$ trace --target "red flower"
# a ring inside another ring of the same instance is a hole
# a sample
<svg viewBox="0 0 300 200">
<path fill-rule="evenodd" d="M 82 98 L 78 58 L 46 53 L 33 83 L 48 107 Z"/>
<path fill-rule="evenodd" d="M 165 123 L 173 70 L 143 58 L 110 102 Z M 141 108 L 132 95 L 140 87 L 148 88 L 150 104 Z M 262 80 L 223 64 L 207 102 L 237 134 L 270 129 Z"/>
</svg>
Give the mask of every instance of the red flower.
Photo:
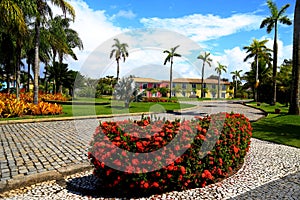
<svg viewBox="0 0 300 200">
<path fill-rule="evenodd" d="M 119 160 L 115 160 L 113 163 L 118 166 L 121 166 L 121 161 Z"/>
<path fill-rule="evenodd" d="M 184 166 L 181 166 L 180 169 L 182 174 L 185 174 L 186 172 L 186 170 Z"/>
<path fill-rule="evenodd" d="M 209 170 L 204 170 L 204 172 L 202 174 L 202 178 L 206 178 L 212 180 L 213 178 L 213 177 L 210 172 Z"/>
<path fill-rule="evenodd" d="M 145 186 L 143 187 L 147 189 L 149 186 L 148 182 L 145 182 L 143 186 Z"/>
<path fill-rule="evenodd" d="M 152 184 L 154 188 L 155 186 L 156 188 L 160 186 L 159 185 L 157 182 L 155 182 Z"/>
<path fill-rule="evenodd" d="M 170 179 L 172 176 L 172 174 L 167 174 L 168 179 Z"/>
<path fill-rule="evenodd" d="M 233 146 L 233 149 L 234 153 L 238 153 L 239 149 L 235 146 Z"/>
<path fill-rule="evenodd" d="M 139 162 L 138 159 L 132 159 L 132 164 L 134 165 L 138 165 Z"/>
</svg>

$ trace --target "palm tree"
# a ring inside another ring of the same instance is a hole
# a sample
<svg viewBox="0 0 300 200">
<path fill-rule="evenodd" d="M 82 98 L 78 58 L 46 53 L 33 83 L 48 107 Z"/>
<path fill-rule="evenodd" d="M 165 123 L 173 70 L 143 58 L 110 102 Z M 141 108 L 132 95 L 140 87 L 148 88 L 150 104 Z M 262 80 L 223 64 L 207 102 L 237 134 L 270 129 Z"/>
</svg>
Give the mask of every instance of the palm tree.
<svg viewBox="0 0 300 200">
<path fill-rule="evenodd" d="M 0 22 L 1 20 L 0 27 L 0 32 L 5 32 L 12 31 L 20 33 L 26 33 L 27 29 L 27 26 L 25 22 L 24 14 L 20 5 L 21 1 L 9 0 L 1 0 L 0 3 Z M 26 5 L 26 1 L 22 1 L 23 5 Z"/>
<path fill-rule="evenodd" d="M 202 68 L 202 72 L 201 87 L 201 98 L 205 97 L 204 96 L 204 90 L 203 92 L 204 84 L 204 71 L 205 63 L 207 63 L 211 68 L 211 64 L 212 60 L 210 57 L 209 59 L 210 53 L 204 52 L 204 55 L 200 55 L 196 58 L 199 59 L 201 59 L 203 61 Z"/>
<path fill-rule="evenodd" d="M 299 58 L 300 48 L 299 44 L 300 45 L 299 41 L 300 37 L 299 33 L 300 31 L 300 0 L 297 0 L 296 2 L 294 16 L 294 24 L 293 43 L 293 58 L 292 77 L 292 84 L 291 101 L 289 109 L 289 113 L 295 115 L 300 115 L 299 102 L 299 98 L 300 77 L 300 72 L 299 74 L 300 66 Z"/>
<path fill-rule="evenodd" d="M 48 15 L 52 16 L 52 12 L 49 6 L 46 1 L 42 0 L 35 0 L 36 5 L 37 7 L 37 11 L 35 14 L 35 38 L 34 47 L 35 51 L 34 68 L 34 104 L 38 104 L 38 88 L 39 82 L 38 84 L 39 70 L 39 56 L 40 38 L 40 34 L 41 24 L 44 19 Z M 68 12 L 72 17 L 74 21 L 75 16 L 75 12 L 74 9 L 67 1 L 63 0 L 50 0 L 51 3 L 61 8 L 63 12 L 64 16 Z"/>
<path fill-rule="evenodd" d="M 240 71 L 237 70 L 230 73 L 233 74 L 233 81 L 235 81 L 235 84 L 234 97 L 237 98 L 237 84 L 239 78 L 241 81 L 241 74 L 240 73 L 244 70 L 238 70 Z"/>
<path fill-rule="evenodd" d="M 175 52 L 176 50 L 180 45 L 178 45 L 170 49 L 170 51 L 168 50 L 164 50 L 163 53 L 167 53 L 168 55 L 165 60 L 164 63 L 165 66 L 167 62 L 170 62 L 171 63 L 170 68 L 170 91 L 169 98 L 171 98 L 172 94 L 172 71 L 173 63 L 173 59 L 174 55 L 176 57 L 181 57 L 181 55 Z"/>
<path fill-rule="evenodd" d="M 226 70 L 227 66 L 219 64 L 221 63 L 219 62 L 218 61 L 218 65 L 215 69 L 216 73 L 217 71 L 218 77 L 218 87 L 217 98 L 220 98 L 220 80 L 222 72 L 222 71 L 226 72 Z"/>
<path fill-rule="evenodd" d="M 110 54 L 110 58 L 112 58 L 114 55 L 117 63 L 117 80 L 119 80 L 119 62 L 122 56 L 123 59 L 123 62 L 125 62 L 126 58 L 127 57 L 129 56 L 128 49 L 127 51 L 128 45 L 127 43 L 120 43 L 120 41 L 116 38 L 114 39 L 115 43 L 111 46 L 114 48 L 111 52 Z"/>
<path fill-rule="evenodd" d="M 270 33 L 274 28 L 274 34 L 273 53 L 273 98 L 271 102 L 272 105 L 275 105 L 276 101 L 276 82 L 277 66 L 278 46 L 277 41 L 278 27 L 278 23 L 286 24 L 287 25 L 291 25 L 292 23 L 290 19 L 285 15 L 284 15 L 287 9 L 290 5 L 291 4 L 286 4 L 280 8 L 280 10 L 279 11 L 275 3 L 271 0 L 267 0 L 267 4 L 269 8 L 271 15 L 264 19 L 261 24 L 260 27 L 261 28 L 267 27 L 267 33 Z"/>
<path fill-rule="evenodd" d="M 244 62 L 251 58 L 254 58 L 254 62 L 256 66 L 255 85 L 255 99 L 257 102 L 257 89 L 259 85 L 259 77 L 258 79 L 259 73 L 259 59 L 264 59 L 269 60 L 270 53 L 272 50 L 266 47 L 266 42 L 267 44 L 268 40 L 265 40 L 259 41 L 255 39 L 253 39 L 253 42 L 248 46 L 243 47 L 244 50 L 248 50 L 246 52 L 248 55 L 245 57 Z"/>
</svg>

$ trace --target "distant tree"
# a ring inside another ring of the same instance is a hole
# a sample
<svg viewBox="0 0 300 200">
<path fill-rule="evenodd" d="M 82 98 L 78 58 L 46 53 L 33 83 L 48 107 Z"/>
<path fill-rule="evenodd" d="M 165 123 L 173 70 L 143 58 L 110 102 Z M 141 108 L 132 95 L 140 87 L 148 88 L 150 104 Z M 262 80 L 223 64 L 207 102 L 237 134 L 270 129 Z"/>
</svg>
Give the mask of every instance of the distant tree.
<svg viewBox="0 0 300 200">
<path fill-rule="evenodd" d="M 210 68 L 211 66 L 212 59 L 210 57 L 209 59 L 210 53 L 206 52 L 204 52 L 204 55 L 200 55 L 196 58 L 202 60 L 203 64 L 202 65 L 202 72 L 201 87 L 201 98 L 203 98 L 205 93 L 204 94 L 203 88 L 204 90 L 204 69 L 206 62 L 209 66 Z"/>
<path fill-rule="evenodd" d="M 164 50 L 163 53 L 167 53 L 168 55 L 165 59 L 164 64 L 165 66 L 167 62 L 170 62 L 171 63 L 170 68 L 170 91 L 169 98 L 171 98 L 172 94 L 172 71 L 173 63 L 173 59 L 174 55 L 176 57 L 181 57 L 181 55 L 177 53 L 176 54 L 176 49 L 180 46 L 178 45 L 170 49 L 170 51 L 168 50 Z"/>
<path fill-rule="evenodd" d="M 280 103 L 285 103 L 288 107 L 288 103 L 290 100 L 291 89 L 292 83 L 292 60 L 287 60 L 285 59 L 283 63 L 280 67 L 280 71 L 278 72 L 277 79 L 277 86 L 278 90 L 277 99 Z"/>
<path fill-rule="evenodd" d="M 238 84 L 238 79 L 242 80 L 241 79 L 241 74 L 240 73 L 244 70 L 237 70 L 230 73 L 233 74 L 233 80 L 235 83 L 234 97 L 237 98 L 237 93 L 238 86 L 237 82 Z"/>
<path fill-rule="evenodd" d="M 273 55 L 273 98 L 271 102 L 272 105 L 275 105 L 276 101 L 276 81 L 277 67 L 278 47 L 277 41 L 278 29 L 278 23 L 281 23 L 287 25 L 291 25 L 292 23 L 291 21 L 285 13 L 290 4 L 286 4 L 279 9 L 278 8 L 275 3 L 271 0 L 267 0 L 267 4 L 269 8 L 271 15 L 265 18 L 262 22 L 260 26 L 260 28 L 268 27 L 267 28 L 267 33 L 271 33 L 271 32 L 274 28 L 274 34 Z"/>
<path fill-rule="evenodd" d="M 128 48 L 128 44 L 126 43 L 120 43 L 120 41 L 116 38 L 114 39 L 115 43 L 112 45 L 113 49 L 110 54 L 110 58 L 112 58 L 114 56 L 117 63 L 117 80 L 119 80 L 119 63 L 122 56 L 124 63 L 126 59 L 129 55 L 127 48 Z"/>
<path fill-rule="evenodd" d="M 244 46 L 243 49 L 246 50 L 247 55 L 244 60 L 245 63 L 248 59 L 254 58 L 254 60 L 253 64 L 255 67 L 255 83 L 254 87 L 252 85 L 251 88 L 254 88 L 254 93 L 254 97 L 256 101 L 258 100 L 258 96 L 259 78 L 259 63 L 261 63 L 260 61 L 264 60 L 265 61 L 269 64 L 272 59 L 269 57 L 271 57 L 271 53 L 270 53 L 272 50 L 266 47 L 266 42 L 267 44 L 268 40 L 264 40 L 260 41 L 256 39 L 253 39 L 253 42 L 249 45 L 251 46 Z"/>
<path fill-rule="evenodd" d="M 222 71 L 226 72 L 226 70 L 227 66 L 219 64 L 221 63 L 219 62 L 218 61 L 218 65 L 215 69 L 216 73 L 217 71 L 218 77 L 218 85 L 217 94 L 217 98 L 220 98 L 220 82 Z"/>
</svg>

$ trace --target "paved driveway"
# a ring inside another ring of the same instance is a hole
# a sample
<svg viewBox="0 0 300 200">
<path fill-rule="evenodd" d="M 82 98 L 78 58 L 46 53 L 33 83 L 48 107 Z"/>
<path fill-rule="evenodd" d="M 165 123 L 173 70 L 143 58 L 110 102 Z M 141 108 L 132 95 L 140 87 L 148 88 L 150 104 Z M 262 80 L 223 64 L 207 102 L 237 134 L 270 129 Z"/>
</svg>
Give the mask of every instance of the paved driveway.
<svg viewBox="0 0 300 200">
<path fill-rule="evenodd" d="M 88 164 L 87 155 L 88 144 L 100 119 L 87 119 L 85 120 L 53 121 L 49 122 L 24 123 L 0 125 L 0 191 L 1 189 L 1 184 L 4 185 L 11 180 L 19 180 L 31 175 L 53 171 L 58 171 L 62 168 L 69 166 L 81 164 Z M 264 116 L 263 112 L 259 110 L 245 106 L 239 103 L 218 101 L 214 102 L 188 102 L 197 105 L 197 107 L 181 112 L 167 113 L 159 114 L 158 117 L 175 118 L 182 118 L 189 119 L 195 116 L 203 116 L 212 113 L 225 112 L 236 112 L 245 114 L 251 120 L 256 120 Z M 102 119 L 105 120 L 119 120 L 129 118 L 127 117 L 115 117 L 112 119 Z M 140 118 L 139 115 L 134 118 Z"/>
</svg>

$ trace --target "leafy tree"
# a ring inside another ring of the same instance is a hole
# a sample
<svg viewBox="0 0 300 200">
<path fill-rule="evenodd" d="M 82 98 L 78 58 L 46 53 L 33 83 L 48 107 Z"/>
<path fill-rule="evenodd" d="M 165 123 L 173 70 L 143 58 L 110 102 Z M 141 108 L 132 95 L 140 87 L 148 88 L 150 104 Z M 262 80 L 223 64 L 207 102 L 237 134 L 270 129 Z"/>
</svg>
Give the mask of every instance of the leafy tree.
<svg viewBox="0 0 300 200">
<path fill-rule="evenodd" d="M 221 63 L 219 62 L 218 61 L 218 65 L 215 69 L 216 73 L 217 71 L 218 77 L 218 85 L 217 94 L 217 98 L 220 98 L 220 80 L 222 72 L 222 71 L 226 72 L 226 70 L 227 66 L 219 64 Z"/>
<path fill-rule="evenodd" d="M 233 80 L 235 83 L 234 97 L 237 98 L 238 83 L 238 79 L 242 80 L 241 79 L 241 74 L 240 73 L 244 70 L 237 70 L 230 73 L 233 74 Z"/>
<path fill-rule="evenodd" d="M 276 81 L 277 67 L 278 47 L 277 41 L 278 29 L 278 23 L 286 24 L 287 25 L 291 25 L 292 23 L 291 21 L 285 13 L 290 4 L 286 4 L 279 9 L 278 8 L 275 3 L 271 0 L 267 0 L 267 4 L 269 8 L 271 15 L 265 18 L 262 22 L 260 26 L 260 28 L 262 28 L 266 27 L 267 29 L 267 33 L 271 33 L 271 32 L 274 28 L 274 33 L 273 54 L 273 98 L 271 102 L 272 105 L 275 105 L 276 101 Z"/>
<path fill-rule="evenodd" d="M 209 66 L 210 68 L 211 66 L 212 59 L 210 57 L 209 59 L 210 53 L 204 52 L 204 55 L 200 55 L 196 58 L 199 59 L 201 59 L 203 61 L 202 68 L 202 72 L 201 87 L 201 98 L 205 97 L 204 96 L 204 90 L 203 92 L 204 84 L 204 69 L 206 62 Z"/>
<path fill-rule="evenodd" d="M 110 58 L 112 58 L 114 56 L 117 63 L 117 80 L 119 80 L 119 64 L 121 57 L 123 58 L 123 62 L 125 62 L 126 59 L 129 55 L 127 48 L 128 48 L 128 44 L 126 43 L 120 43 L 120 41 L 116 38 L 114 39 L 115 43 L 112 45 L 113 49 L 110 54 Z"/>
<path fill-rule="evenodd" d="M 292 77 L 292 85 L 291 100 L 289 109 L 289 113 L 295 115 L 300 115 L 299 101 L 300 89 L 300 63 L 299 59 L 300 51 L 299 41 L 300 23 L 300 1 L 296 0 L 295 10 L 294 15 L 294 23 L 293 44 L 293 56 Z"/>
<path fill-rule="evenodd" d="M 285 103 L 287 106 L 290 99 L 291 90 L 292 80 L 292 60 L 287 60 L 285 59 L 283 63 L 280 67 L 280 70 L 277 76 L 278 84 L 277 82 L 278 88 L 277 101 L 279 101 L 281 103 Z"/>
<path fill-rule="evenodd" d="M 169 98 L 171 98 L 172 94 L 172 71 L 173 63 L 173 59 L 174 55 L 176 57 L 181 57 L 181 55 L 177 53 L 176 54 L 176 49 L 181 45 L 178 45 L 170 49 L 170 51 L 168 50 L 164 50 L 163 53 L 167 53 L 168 55 L 165 59 L 164 64 L 165 66 L 167 62 L 170 62 L 171 63 L 170 68 L 170 91 Z"/>
<path fill-rule="evenodd" d="M 49 66 L 47 72 L 48 70 L 48 76 L 49 80 L 53 80 L 53 84 L 54 88 L 53 89 L 53 93 L 62 93 L 64 83 L 67 82 L 73 85 L 70 80 L 74 81 L 76 81 L 72 79 L 75 77 L 71 78 L 71 74 L 68 68 L 68 64 L 61 64 L 57 62 L 56 62 L 52 65 L 54 66 Z"/>
</svg>

